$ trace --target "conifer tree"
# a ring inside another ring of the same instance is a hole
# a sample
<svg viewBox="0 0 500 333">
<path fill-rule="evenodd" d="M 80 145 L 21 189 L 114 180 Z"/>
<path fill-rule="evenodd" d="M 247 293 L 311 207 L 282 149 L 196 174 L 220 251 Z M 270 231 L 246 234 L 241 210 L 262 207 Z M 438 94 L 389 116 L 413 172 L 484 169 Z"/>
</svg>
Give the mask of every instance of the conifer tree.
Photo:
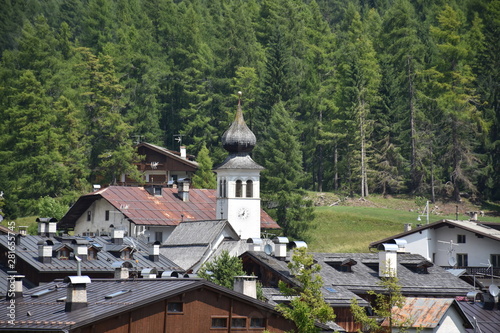
<svg viewBox="0 0 500 333">
<path fill-rule="evenodd" d="M 475 105 L 477 98 L 474 89 L 474 82 L 475 78 L 467 61 L 469 46 L 465 37 L 465 23 L 463 14 L 460 10 L 454 9 L 447 4 L 437 15 L 437 25 L 431 28 L 431 34 L 437 46 L 438 56 L 434 67 L 428 71 L 433 78 L 431 82 L 439 110 L 441 114 L 441 129 L 440 136 L 443 149 L 441 155 L 446 166 L 447 178 L 452 183 L 452 198 L 460 202 L 460 190 L 465 189 L 475 192 L 476 188 L 473 179 L 472 169 L 478 161 L 477 156 L 474 152 L 474 146 L 477 142 L 473 138 L 477 128 L 481 128 L 482 119 Z"/>
<path fill-rule="evenodd" d="M 339 85 L 337 91 L 336 104 L 339 108 L 345 128 L 349 134 L 346 138 L 348 147 L 344 157 L 351 169 L 356 168 L 359 176 L 361 198 L 368 196 L 368 176 L 369 164 L 367 152 L 370 147 L 370 136 L 373 129 L 373 124 L 370 120 L 370 110 L 378 99 L 378 90 L 380 82 L 380 71 L 371 40 L 364 30 L 360 15 L 352 6 L 350 24 L 341 41 L 341 45 L 338 51 L 339 67 L 338 65 Z M 356 166 L 352 165 L 353 160 L 357 161 Z M 352 189 L 352 184 L 349 184 Z"/>
<path fill-rule="evenodd" d="M 216 181 L 216 177 L 213 171 L 213 163 L 210 157 L 209 151 L 204 143 L 202 148 L 199 152 L 197 157 L 197 161 L 199 166 L 193 177 L 192 181 L 192 185 L 196 188 L 207 189 L 215 189 L 217 185 Z"/>
</svg>

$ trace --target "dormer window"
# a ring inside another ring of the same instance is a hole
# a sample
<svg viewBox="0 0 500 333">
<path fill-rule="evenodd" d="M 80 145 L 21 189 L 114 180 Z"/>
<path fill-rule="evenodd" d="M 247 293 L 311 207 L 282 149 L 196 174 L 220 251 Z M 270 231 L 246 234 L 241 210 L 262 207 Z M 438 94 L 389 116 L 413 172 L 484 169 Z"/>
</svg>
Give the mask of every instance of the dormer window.
<svg viewBox="0 0 500 333">
<path fill-rule="evenodd" d="M 87 259 L 90 260 L 97 260 L 97 255 L 98 251 L 94 248 L 93 249 L 92 247 L 88 249 L 88 254 Z"/>
<path fill-rule="evenodd" d="M 120 257 L 121 259 L 126 260 L 133 259 L 132 257 L 131 250 L 127 248 L 128 249 L 125 249 L 121 252 Z"/>
<path fill-rule="evenodd" d="M 70 252 L 69 249 L 64 247 L 57 251 L 57 258 L 60 260 L 68 260 L 70 256 Z"/>
<path fill-rule="evenodd" d="M 253 196 L 253 181 L 251 180 L 247 180 L 246 185 L 246 197 L 248 198 L 252 198 Z"/>
<path fill-rule="evenodd" d="M 237 180 L 236 182 L 235 197 L 242 197 L 242 182 L 241 180 Z"/>
</svg>

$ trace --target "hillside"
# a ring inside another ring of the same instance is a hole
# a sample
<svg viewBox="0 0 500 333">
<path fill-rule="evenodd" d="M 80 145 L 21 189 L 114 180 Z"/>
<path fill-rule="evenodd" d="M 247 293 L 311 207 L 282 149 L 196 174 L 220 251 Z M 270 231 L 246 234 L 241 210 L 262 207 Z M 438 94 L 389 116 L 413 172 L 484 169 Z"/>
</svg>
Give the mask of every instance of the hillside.
<svg viewBox="0 0 500 333">
<path fill-rule="evenodd" d="M 373 195 L 364 201 L 357 198 L 340 198 L 334 194 L 328 193 L 309 193 L 308 197 L 314 201 L 316 216 L 309 231 L 309 250 L 317 252 L 367 252 L 369 243 L 404 231 L 404 225 L 408 223 L 414 224 L 426 224 L 426 217 L 423 213 L 426 201 L 420 198 L 402 197 L 390 197 L 384 198 L 378 195 Z M 449 202 L 439 201 L 434 204 L 430 204 L 430 210 L 429 219 L 430 223 L 446 218 L 455 219 L 458 205 L 459 219 L 466 219 L 470 217 L 464 213 L 471 211 L 484 211 L 484 217 L 480 217 L 481 221 L 500 222 L 500 206 L 496 204 L 473 205 L 469 200 L 464 200 L 459 204 Z M 421 221 L 416 220 L 421 214 Z"/>
</svg>

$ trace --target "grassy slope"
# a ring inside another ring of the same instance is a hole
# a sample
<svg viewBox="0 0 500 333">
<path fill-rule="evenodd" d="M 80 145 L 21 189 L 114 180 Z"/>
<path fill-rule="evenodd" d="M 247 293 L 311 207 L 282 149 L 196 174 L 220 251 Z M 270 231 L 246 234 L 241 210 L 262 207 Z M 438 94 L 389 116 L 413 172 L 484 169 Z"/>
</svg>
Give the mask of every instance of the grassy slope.
<svg viewBox="0 0 500 333">
<path fill-rule="evenodd" d="M 417 223 L 425 224 L 427 219 L 423 215 L 420 222 L 415 220 L 421 211 L 412 199 L 386 199 L 374 196 L 367 202 L 357 202 L 353 200 L 342 202 L 342 206 L 328 206 L 316 207 L 316 216 L 309 233 L 310 237 L 309 250 L 315 252 L 368 252 L 369 243 L 404 231 L 404 224 L 412 222 L 414 227 Z M 439 215 L 431 214 L 429 218 L 431 223 L 446 218 L 455 219 L 455 214 L 446 214 L 455 209 L 455 204 L 445 208 L 445 204 L 439 203 Z M 480 221 L 500 222 L 500 217 L 486 216 Z M 461 212 L 471 208 L 471 206 L 464 207 L 460 206 L 459 211 Z M 461 214 L 458 219 L 466 219 L 465 215 Z"/>
</svg>

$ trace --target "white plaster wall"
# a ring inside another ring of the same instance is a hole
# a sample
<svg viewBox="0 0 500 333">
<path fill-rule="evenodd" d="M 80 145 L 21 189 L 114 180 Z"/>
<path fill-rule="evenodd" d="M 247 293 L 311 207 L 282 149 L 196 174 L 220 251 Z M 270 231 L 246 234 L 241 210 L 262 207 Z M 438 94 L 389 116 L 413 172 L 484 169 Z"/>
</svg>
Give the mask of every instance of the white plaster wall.
<svg viewBox="0 0 500 333">
<path fill-rule="evenodd" d="M 260 217 L 261 206 L 260 201 L 260 180 L 259 171 L 253 170 L 242 170 L 218 170 L 217 185 L 217 196 L 216 219 L 224 218 L 227 219 L 236 232 L 242 239 L 253 238 L 260 238 L 260 226 L 261 222 Z M 227 189 L 227 198 L 219 198 L 220 188 L 220 179 L 226 179 Z M 253 198 L 245 198 L 246 192 L 246 180 L 252 180 L 253 184 Z M 242 192 L 243 197 L 235 198 L 236 180 L 241 180 L 243 184 Z M 242 208 L 246 208 L 250 213 L 248 217 L 243 219 L 239 217 L 239 213 Z"/>
<path fill-rule="evenodd" d="M 463 333 L 467 332 L 463 325 L 464 319 L 460 316 L 458 312 L 454 307 L 450 307 L 443 317 L 441 321 L 433 332 L 438 333 Z"/>
<path fill-rule="evenodd" d="M 436 264 L 442 266 L 449 266 L 448 262 L 450 245 L 448 244 L 437 242 L 439 240 L 449 242 L 457 243 L 457 235 L 466 235 L 466 243 L 461 243 L 453 246 L 453 254 L 456 258 L 456 253 L 464 253 L 468 254 L 468 265 L 481 267 L 488 263 L 491 254 L 500 254 L 500 242 L 487 238 L 479 238 L 473 233 L 457 227 L 453 228 L 443 227 L 436 230 L 435 244 L 436 246 Z"/>
<path fill-rule="evenodd" d="M 75 224 L 75 229 L 74 231 L 75 235 L 81 235 L 85 232 L 101 233 L 104 229 L 104 232 L 110 232 L 109 226 L 112 224 L 115 227 L 124 227 L 128 232 L 129 222 L 122 213 L 117 210 L 107 201 L 103 199 L 99 199 L 94 202 L 77 220 Z M 92 211 L 91 221 L 87 221 L 87 211 Z M 108 221 L 105 220 L 105 213 L 106 209 L 110 212 Z"/>
<path fill-rule="evenodd" d="M 155 233 L 158 232 L 162 232 L 162 239 L 163 239 L 162 243 L 164 243 L 174 230 L 175 226 L 149 226 L 145 228 L 150 232 L 149 239 L 148 237 L 147 242 L 154 242 L 155 240 Z"/>
<path fill-rule="evenodd" d="M 427 229 L 408 235 L 403 238 L 407 241 L 406 251 L 415 254 L 419 254 L 428 260 L 432 260 L 432 253 L 431 248 L 434 246 L 430 245 L 434 237 L 434 230 Z"/>
</svg>

